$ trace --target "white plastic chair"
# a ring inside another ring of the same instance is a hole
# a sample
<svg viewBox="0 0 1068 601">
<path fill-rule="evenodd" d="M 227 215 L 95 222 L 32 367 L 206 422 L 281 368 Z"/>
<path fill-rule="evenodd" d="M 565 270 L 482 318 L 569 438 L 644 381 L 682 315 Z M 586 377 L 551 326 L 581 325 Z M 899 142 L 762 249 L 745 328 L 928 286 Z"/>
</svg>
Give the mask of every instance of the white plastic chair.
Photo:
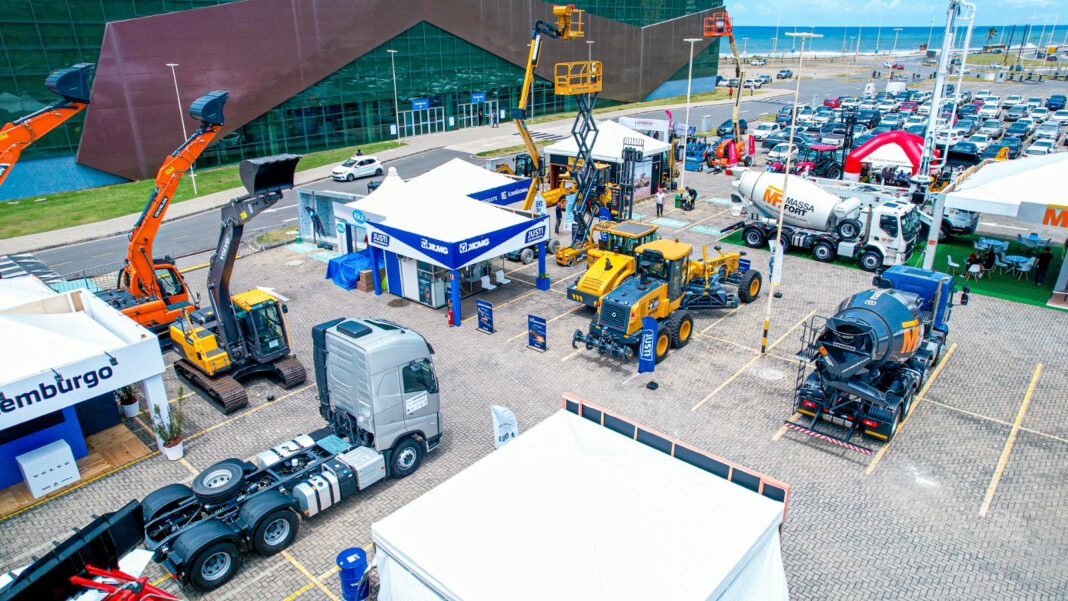
<svg viewBox="0 0 1068 601">
<path fill-rule="evenodd" d="M 497 287 L 490 282 L 490 275 L 482 275 L 480 280 L 483 290 L 495 290 Z"/>
<path fill-rule="evenodd" d="M 1004 253 L 997 253 L 995 260 L 995 267 L 1002 273 L 1010 270 L 1015 266 L 1006 260 Z"/>
<path fill-rule="evenodd" d="M 961 265 L 954 262 L 951 256 L 947 254 L 946 259 L 947 266 L 951 271 L 951 275 L 956 275 L 959 268 L 960 270 Z"/>
<path fill-rule="evenodd" d="M 982 273 L 982 269 L 981 264 L 975 263 L 969 266 L 965 275 L 965 280 L 969 279 L 970 276 L 977 280 L 981 277 Z"/>
<path fill-rule="evenodd" d="M 502 269 L 498 269 L 495 273 L 495 278 L 498 285 L 503 285 L 511 283 L 511 280 L 505 277 L 505 271 Z"/>
<path fill-rule="evenodd" d="M 1021 279 L 1026 274 L 1031 272 L 1038 258 L 1032 256 L 1028 261 L 1021 263 L 1016 266 L 1016 270 L 1017 279 Z"/>
</svg>

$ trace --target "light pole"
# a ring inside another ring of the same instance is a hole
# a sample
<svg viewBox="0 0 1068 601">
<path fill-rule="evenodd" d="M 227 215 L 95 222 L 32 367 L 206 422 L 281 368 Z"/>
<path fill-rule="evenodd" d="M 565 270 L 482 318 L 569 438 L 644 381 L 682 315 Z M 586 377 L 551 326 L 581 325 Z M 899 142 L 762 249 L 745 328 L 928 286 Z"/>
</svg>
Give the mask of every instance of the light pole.
<svg viewBox="0 0 1068 601">
<path fill-rule="evenodd" d="M 779 204 L 779 211 L 775 244 L 772 250 L 772 263 L 782 250 L 782 230 L 789 178 L 793 156 L 796 127 L 797 108 L 799 101 L 799 92 L 803 62 L 803 52 L 806 39 L 811 38 L 822 38 L 822 35 L 808 32 L 788 32 L 784 35 L 795 37 L 799 37 L 801 41 L 795 85 L 795 94 L 792 112 L 784 172 L 784 176 Z M 766 354 L 767 348 L 767 340 L 771 316 L 773 293 L 769 292 L 763 329 L 761 348 L 761 354 Z M 769 283 L 774 290 L 773 277 L 769 277 Z M 781 265 L 779 276 L 781 281 Z"/>
<path fill-rule="evenodd" d="M 932 41 L 934 24 L 935 24 L 935 19 L 932 17 L 930 21 L 930 25 L 929 36 L 926 48 L 929 49 Z"/>
<path fill-rule="evenodd" d="M 893 49 L 892 49 L 891 54 L 892 58 L 896 53 L 896 47 L 897 45 L 899 32 L 903 29 L 899 27 L 893 29 L 895 33 Z"/>
<path fill-rule="evenodd" d="M 877 31 L 877 38 L 875 47 L 877 55 L 880 51 L 881 31 L 883 19 L 882 15 L 880 17 L 879 25 Z"/>
<path fill-rule="evenodd" d="M 690 50 L 689 67 L 687 83 L 686 106 L 686 113 L 684 125 L 683 169 L 680 171 L 679 184 L 679 191 L 685 190 L 684 184 L 685 176 L 685 157 L 686 147 L 688 143 L 689 135 L 690 103 L 691 97 L 692 75 L 692 66 L 694 50 L 694 44 L 701 41 L 701 38 L 687 38 L 682 41 L 690 44 Z M 739 88 L 739 95 L 741 91 Z"/>
<path fill-rule="evenodd" d="M 386 49 L 390 56 L 394 96 L 395 112 L 395 117 L 397 132 L 397 138 L 399 143 L 401 136 L 401 126 L 399 118 L 399 105 L 398 98 L 394 56 L 398 51 L 394 49 Z"/>
<path fill-rule="evenodd" d="M 183 110 L 176 74 L 176 68 L 180 65 L 176 63 L 167 63 L 166 66 L 170 67 L 175 87 L 177 101 L 179 110 L 179 114 L 183 137 L 183 142 L 188 139 L 187 131 L 184 120 Z M 194 168 L 192 164 L 190 166 L 190 175 L 194 192 L 194 196 L 198 195 Z"/>
<path fill-rule="evenodd" d="M 747 37 L 743 37 L 743 57 L 747 57 L 747 42 L 749 38 Z"/>
<path fill-rule="evenodd" d="M 781 16 L 779 12 L 777 12 L 776 26 L 775 31 L 775 35 L 773 39 L 772 57 L 774 57 L 777 51 L 777 42 L 779 33 L 780 21 L 780 16 Z"/>
</svg>

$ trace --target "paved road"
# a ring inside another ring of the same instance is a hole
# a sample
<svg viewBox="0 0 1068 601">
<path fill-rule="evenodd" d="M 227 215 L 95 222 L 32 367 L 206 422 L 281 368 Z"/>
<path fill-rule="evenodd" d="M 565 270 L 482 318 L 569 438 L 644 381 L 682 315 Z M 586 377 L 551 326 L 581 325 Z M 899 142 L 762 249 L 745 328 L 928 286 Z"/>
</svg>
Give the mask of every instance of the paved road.
<svg viewBox="0 0 1068 601">
<path fill-rule="evenodd" d="M 218 240 L 219 218 L 216 210 L 166 222 L 162 225 L 154 247 L 156 256 L 169 255 L 178 256 L 213 248 Z M 35 253 L 37 259 L 60 274 L 68 274 L 124 260 L 128 236 L 121 235 Z M 402 177 L 407 178 L 419 175 L 453 158 L 469 158 L 469 154 L 443 149 L 439 149 L 389 162 L 386 166 L 396 168 Z M 296 222 L 296 193 L 290 190 L 281 201 L 250 224 L 249 228 L 262 228 Z M 367 182 L 378 178 L 365 178 L 350 182 L 337 182 L 328 179 L 301 186 L 308 189 L 340 191 L 354 193 L 366 193 Z"/>
</svg>

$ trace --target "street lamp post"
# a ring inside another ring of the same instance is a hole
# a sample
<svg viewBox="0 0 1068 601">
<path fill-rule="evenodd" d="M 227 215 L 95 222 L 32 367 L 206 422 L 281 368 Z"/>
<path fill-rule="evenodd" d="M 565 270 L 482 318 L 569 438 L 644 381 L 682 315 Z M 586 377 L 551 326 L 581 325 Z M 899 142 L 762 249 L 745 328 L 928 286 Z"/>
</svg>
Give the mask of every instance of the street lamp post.
<svg viewBox="0 0 1068 601">
<path fill-rule="evenodd" d="M 690 102 L 691 98 L 692 76 L 692 68 L 694 49 L 694 44 L 701 41 L 701 38 L 687 38 L 682 41 L 690 44 L 690 52 L 686 100 L 686 113 L 684 125 L 683 162 L 683 168 L 680 172 L 679 183 L 679 190 L 684 192 L 685 171 L 685 154 L 689 136 Z"/>
<path fill-rule="evenodd" d="M 899 33 L 903 28 L 898 27 L 893 29 L 895 33 L 893 49 L 892 49 L 891 54 L 892 58 L 896 53 L 896 49 L 898 38 Z"/>
<path fill-rule="evenodd" d="M 747 37 L 743 37 L 743 57 L 747 57 L 747 43 L 749 38 Z"/>
<path fill-rule="evenodd" d="M 184 119 L 183 109 L 177 80 L 176 75 L 176 68 L 180 65 L 176 63 L 167 63 L 166 66 L 170 68 L 172 72 L 172 77 L 174 82 L 183 137 L 183 142 L 188 139 L 187 131 Z M 190 166 L 190 174 L 195 197 L 198 193 L 195 176 L 195 171 L 192 163 Z"/>
<path fill-rule="evenodd" d="M 932 41 L 934 24 L 935 24 L 935 19 L 932 17 L 930 21 L 930 27 L 928 41 L 926 47 L 929 50 Z"/>
<path fill-rule="evenodd" d="M 786 36 L 799 37 L 801 41 L 795 85 L 795 92 L 784 172 L 775 243 L 772 253 L 773 266 L 775 257 L 782 251 L 782 230 L 789 178 L 793 156 L 796 127 L 797 109 L 799 101 L 799 92 L 803 62 L 803 55 L 806 38 L 822 38 L 822 35 L 808 32 L 787 32 Z M 767 348 L 767 340 L 771 316 L 773 293 L 769 292 L 767 296 L 767 304 L 761 346 L 761 354 L 766 354 Z M 769 283 L 774 290 L 773 277 L 769 277 Z M 781 266 L 779 276 L 781 280 Z"/>
<path fill-rule="evenodd" d="M 395 55 L 398 51 L 394 49 L 386 49 L 390 56 L 394 96 L 395 112 L 395 119 L 397 132 L 398 143 L 401 137 L 401 126 L 399 116 L 399 104 L 398 100 L 396 76 L 395 65 Z"/>
</svg>

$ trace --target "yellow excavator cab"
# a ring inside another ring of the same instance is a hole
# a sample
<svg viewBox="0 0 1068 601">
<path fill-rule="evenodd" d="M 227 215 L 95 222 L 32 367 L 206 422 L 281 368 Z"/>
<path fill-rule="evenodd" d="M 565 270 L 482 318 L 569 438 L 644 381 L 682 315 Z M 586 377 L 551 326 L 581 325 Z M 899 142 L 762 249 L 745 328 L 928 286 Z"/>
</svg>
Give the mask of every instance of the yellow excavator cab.
<svg viewBox="0 0 1068 601">
<path fill-rule="evenodd" d="M 658 251 L 666 261 L 674 261 L 688 257 L 692 251 L 692 246 L 688 244 L 666 239 L 662 239 L 647 243 L 637 248 L 636 251 L 639 255 L 647 250 Z"/>
<path fill-rule="evenodd" d="M 232 300 L 234 305 L 246 311 L 250 310 L 254 307 L 264 302 L 270 301 L 279 302 L 277 298 L 267 293 L 257 289 L 254 289 L 232 296 Z"/>
</svg>

